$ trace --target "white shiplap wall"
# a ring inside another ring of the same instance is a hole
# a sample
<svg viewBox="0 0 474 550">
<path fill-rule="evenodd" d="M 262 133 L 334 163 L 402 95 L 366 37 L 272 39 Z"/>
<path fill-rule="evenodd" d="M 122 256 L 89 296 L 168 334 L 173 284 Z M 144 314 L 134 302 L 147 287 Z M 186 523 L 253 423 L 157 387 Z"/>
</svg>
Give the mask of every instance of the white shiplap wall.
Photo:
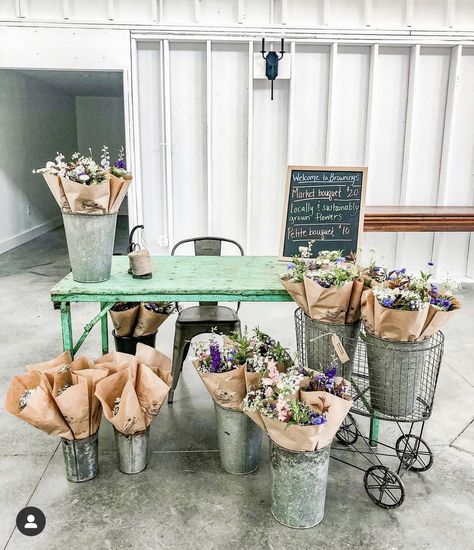
<svg viewBox="0 0 474 550">
<path fill-rule="evenodd" d="M 252 52 L 258 50 L 259 42 L 169 42 L 170 109 L 170 142 L 172 175 L 167 187 L 173 198 L 173 240 L 207 232 L 232 237 L 246 244 L 248 253 L 277 254 L 286 163 L 302 164 L 369 165 L 367 204 L 456 205 L 473 205 L 473 101 L 469 92 L 474 89 L 474 50 L 470 47 L 327 44 L 293 43 L 292 79 L 276 81 L 275 100 L 271 101 L 268 81 L 251 79 Z M 448 271 L 460 276 L 468 274 L 469 234 L 374 234 L 365 235 L 364 247 L 375 246 L 388 262 L 419 269 L 433 258 L 441 275 Z M 140 80 L 148 81 L 145 75 L 151 70 L 159 73 L 160 55 L 154 57 L 155 64 L 150 67 L 150 48 L 160 48 L 160 43 L 138 42 L 138 67 Z M 166 200 L 162 200 L 161 216 L 145 207 L 145 223 L 155 237 L 156 247 L 166 213 Z M 141 142 L 146 149 L 163 129 L 161 115 L 147 122 L 148 131 L 141 127 Z M 149 102 L 157 103 L 161 88 L 159 84 L 140 105 L 141 112 L 149 113 Z M 154 178 L 161 190 L 166 188 L 166 181 Z"/>
<path fill-rule="evenodd" d="M 128 153 L 135 161 L 137 195 L 132 202 L 132 221 L 145 221 L 148 242 L 155 252 L 168 253 L 168 245 L 187 236 L 209 233 L 232 237 L 245 244 L 247 254 L 277 254 L 286 164 L 315 164 L 369 165 L 368 204 L 473 205 L 474 90 L 474 0 L 13 0 L 0 1 L 0 18 L 9 25 L 80 27 L 116 28 L 130 31 L 132 101 L 126 103 L 133 121 Z M 364 247 L 375 246 L 388 262 L 416 269 L 434 258 L 440 275 L 448 271 L 458 276 L 474 276 L 474 239 L 463 233 L 415 234 L 367 233 Z M 275 82 L 275 101 L 271 102 L 268 81 L 253 79 L 253 53 L 259 51 L 262 33 L 277 39 L 284 34 L 287 39 L 287 57 L 291 57 L 291 79 Z"/>
</svg>

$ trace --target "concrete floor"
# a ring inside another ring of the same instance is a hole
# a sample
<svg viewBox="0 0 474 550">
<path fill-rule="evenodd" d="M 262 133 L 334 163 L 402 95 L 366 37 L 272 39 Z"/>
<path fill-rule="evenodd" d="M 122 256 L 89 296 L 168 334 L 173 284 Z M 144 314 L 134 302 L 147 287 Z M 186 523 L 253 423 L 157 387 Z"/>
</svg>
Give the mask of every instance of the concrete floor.
<svg viewBox="0 0 474 550">
<path fill-rule="evenodd" d="M 317 528 L 301 531 L 284 528 L 270 514 L 270 477 L 267 441 L 263 445 L 261 468 L 249 476 L 232 476 L 220 470 L 212 402 L 189 362 L 185 366 L 172 407 L 164 406 L 151 430 L 152 455 L 147 470 L 135 476 L 122 475 L 117 469 L 112 427 L 104 420 L 100 429 L 100 473 L 95 480 L 78 485 L 66 482 L 59 442 L 0 410 L 0 545 L 10 550 L 103 549 L 269 549 L 349 549 L 361 547 L 380 550 L 407 549 L 474 549 L 474 346 L 473 331 L 474 287 L 464 290 L 463 309 L 446 328 L 446 348 L 433 414 L 426 426 L 425 437 L 435 452 L 434 466 L 424 474 L 406 473 L 406 500 L 400 508 L 391 512 L 378 508 L 368 499 L 362 484 L 363 473 L 331 460 L 325 519 Z M 59 229 L 0 256 L 2 303 L 0 319 L 1 351 L 0 388 L 1 405 L 10 377 L 22 372 L 25 364 L 48 359 L 61 353 L 59 313 L 53 310 L 49 298 L 49 288 L 69 271 L 63 231 Z M 250 327 L 257 325 L 294 349 L 293 304 L 243 304 L 240 318 Z M 15 529 L 15 514 L 26 505 L 41 507 L 47 518 L 46 529 L 37 537 L 25 537 Z M 73 305 L 76 338 L 98 309 L 93 305 Z M 171 351 L 173 322 L 170 318 L 159 332 L 156 346 L 167 354 Z M 93 359 L 100 353 L 99 334 L 96 328 L 81 351 Z M 382 439 L 393 445 L 396 435 L 393 424 L 382 424 Z"/>
</svg>

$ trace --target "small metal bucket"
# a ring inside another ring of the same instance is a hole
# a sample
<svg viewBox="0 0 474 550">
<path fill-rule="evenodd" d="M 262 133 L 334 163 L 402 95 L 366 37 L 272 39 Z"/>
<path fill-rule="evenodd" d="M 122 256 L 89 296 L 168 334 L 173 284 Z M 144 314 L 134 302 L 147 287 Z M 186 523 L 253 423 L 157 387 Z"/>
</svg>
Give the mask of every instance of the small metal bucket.
<svg viewBox="0 0 474 550">
<path fill-rule="evenodd" d="M 260 459 L 260 451 L 262 436 L 262 431 L 246 414 L 239 410 L 225 408 L 214 402 L 216 414 L 218 442 L 222 468 L 227 472 L 233 474 L 247 474 L 255 471 L 258 467 Z"/>
<path fill-rule="evenodd" d="M 400 342 L 385 340 L 366 332 L 367 356 L 371 405 L 377 412 L 397 417 L 405 417 L 413 413 L 421 387 L 426 351 L 432 347 L 431 338 L 421 342 Z"/>
<path fill-rule="evenodd" d="M 132 434 L 123 434 L 119 432 L 114 428 L 119 467 L 120 471 L 126 474 L 135 474 L 141 472 L 147 467 L 148 455 L 149 427 L 143 432 Z"/>
<path fill-rule="evenodd" d="M 291 451 L 283 448 L 272 442 L 271 447 L 272 499 L 271 513 L 278 522 L 288 527 L 303 529 L 312 527 L 320 523 L 324 516 L 325 502 L 330 453 L 330 444 L 320 450 L 310 452 L 300 451 Z"/>
<path fill-rule="evenodd" d="M 63 453 L 67 479 L 72 482 L 82 482 L 90 480 L 97 476 L 98 472 L 98 434 L 96 433 L 86 438 L 77 440 L 69 440 L 62 438 L 62 449 Z"/>
<path fill-rule="evenodd" d="M 357 346 L 357 341 L 360 329 L 360 321 L 353 324 L 345 324 L 339 325 L 326 323 L 321 321 L 313 320 L 304 314 L 304 339 L 306 350 L 307 363 L 306 366 L 316 370 L 323 371 L 327 369 L 335 352 L 331 339 L 328 333 L 332 334 L 336 334 L 339 338 L 349 358 L 348 362 L 341 364 L 340 361 L 336 361 L 337 369 L 337 375 L 343 377 L 347 380 L 351 379 L 353 362 Z"/>
<path fill-rule="evenodd" d="M 110 277 L 117 218 L 117 213 L 97 215 L 93 214 L 71 213 L 63 212 L 63 218 L 71 268 L 74 281 L 89 283 L 107 281 Z"/>
</svg>

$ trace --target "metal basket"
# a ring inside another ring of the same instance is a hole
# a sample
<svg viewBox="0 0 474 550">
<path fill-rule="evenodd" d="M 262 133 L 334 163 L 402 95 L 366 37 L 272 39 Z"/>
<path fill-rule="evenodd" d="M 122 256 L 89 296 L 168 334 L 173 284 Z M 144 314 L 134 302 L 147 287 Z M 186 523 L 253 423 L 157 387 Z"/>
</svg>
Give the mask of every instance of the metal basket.
<svg viewBox="0 0 474 550">
<path fill-rule="evenodd" d="M 372 337 L 370 342 L 365 341 L 365 333 L 361 331 L 359 340 L 345 339 L 344 344 L 354 350 L 352 360 L 351 394 L 354 402 L 351 410 L 358 414 L 390 421 L 411 422 L 425 421 L 430 417 L 444 348 L 444 337 L 441 331 L 432 336 L 429 342 L 425 342 L 423 346 L 388 346 L 382 344 L 387 341 L 375 342 Z M 308 332 L 305 326 L 307 318 L 301 309 L 296 309 L 295 316 L 297 346 L 302 366 L 312 368 L 308 356 L 306 338 Z M 374 368 L 374 356 L 380 358 L 379 362 L 384 368 Z M 368 356 L 370 356 L 371 362 L 369 370 Z M 326 336 L 330 346 L 330 335 Z"/>
</svg>

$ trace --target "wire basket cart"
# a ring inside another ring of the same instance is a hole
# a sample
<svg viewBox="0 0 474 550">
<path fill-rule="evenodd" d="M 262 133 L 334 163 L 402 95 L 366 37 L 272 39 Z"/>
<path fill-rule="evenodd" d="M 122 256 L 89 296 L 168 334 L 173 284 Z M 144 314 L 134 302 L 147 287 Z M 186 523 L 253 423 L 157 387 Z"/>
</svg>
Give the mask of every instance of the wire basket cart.
<svg viewBox="0 0 474 550">
<path fill-rule="evenodd" d="M 336 436 L 338 445 L 333 443 L 331 458 L 364 472 L 364 488 L 373 502 L 382 508 L 391 509 L 399 507 L 405 499 L 405 488 L 402 478 L 408 471 L 421 472 L 428 470 L 433 465 L 433 453 L 423 437 L 425 423 L 431 415 L 444 347 L 444 335 L 439 331 L 429 339 L 420 343 L 388 342 L 366 334 L 362 329 L 357 339 L 343 338 L 343 346 L 349 348 L 352 407 Z M 339 374 L 347 370 L 347 366 L 342 365 L 334 351 L 330 333 L 321 337 L 320 330 L 312 334 L 312 322 L 299 307 L 295 312 L 295 324 L 298 353 L 302 367 L 323 371 L 329 366 L 318 362 L 318 358 L 326 358 L 330 354 Z M 379 421 L 393 422 L 398 428 L 398 435 L 392 445 L 379 440 Z M 364 432 L 356 420 L 355 414 L 369 419 L 368 436 Z M 356 460 L 348 461 L 348 452 L 357 455 Z"/>
</svg>

